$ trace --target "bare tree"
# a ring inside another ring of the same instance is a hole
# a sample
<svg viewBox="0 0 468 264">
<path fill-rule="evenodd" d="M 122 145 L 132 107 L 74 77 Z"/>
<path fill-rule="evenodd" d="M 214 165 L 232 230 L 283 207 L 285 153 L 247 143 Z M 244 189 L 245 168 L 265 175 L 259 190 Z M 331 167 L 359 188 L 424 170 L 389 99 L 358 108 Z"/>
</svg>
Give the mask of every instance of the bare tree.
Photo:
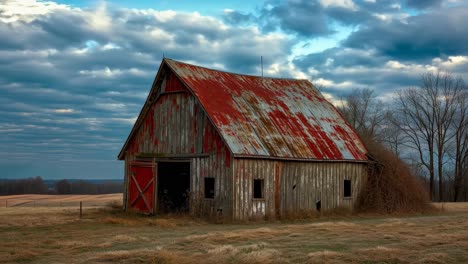
<svg viewBox="0 0 468 264">
<path fill-rule="evenodd" d="M 397 118 L 394 122 L 404 134 L 406 138 L 405 145 L 411 149 L 415 150 L 418 154 L 420 162 L 428 171 L 429 175 L 430 194 L 432 200 L 435 190 L 435 176 L 438 175 L 438 198 L 441 202 L 444 198 L 444 165 L 446 161 L 447 149 L 449 142 L 454 137 L 450 130 L 456 115 L 457 105 L 457 101 L 464 85 L 462 80 L 453 78 L 449 73 L 438 73 L 427 73 L 422 76 L 420 87 L 406 89 L 399 92 L 397 102 Z"/>
<path fill-rule="evenodd" d="M 418 155 L 420 164 L 427 169 L 429 176 L 429 193 L 431 200 L 434 193 L 435 164 L 434 163 L 436 127 L 435 122 L 435 113 L 432 104 L 431 96 L 421 89 L 415 88 L 409 88 L 404 90 L 399 91 L 396 103 L 396 107 L 395 111 L 398 118 L 394 120 L 396 125 L 404 135 L 405 139 L 405 147 L 414 150 Z"/>
<path fill-rule="evenodd" d="M 455 79 L 448 73 L 439 73 L 435 74 L 429 73 L 422 76 L 422 89 L 432 94 L 433 105 L 435 113 L 436 131 L 437 162 L 438 176 L 439 201 L 444 200 L 443 189 L 444 191 L 443 178 L 444 157 L 446 154 L 446 147 L 449 141 L 452 137 L 449 133 L 450 127 L 454 118 L 456 110 L 456 100 L 461 90 L 463 82 L 459 79 Z"/>
<path fill-rule="evenodd" d="M 437 73 L 426 73 L 421 76 L 420 86 L 402 90 L 397 93 L 396 104 L 390 109 L 377 99 L 372 90 L 368 89 L 360 89 L 354 90 L 342 100 L 343 104 L 339 109 L 344 117 L 357 132 L 364 141 L 371 140 L 377 140 L 382 142 L 395 154 L 403 158 L 412 159 L 418 163 L 417 167 L 425 170 L 428 181 L 430 197 L 433 200 L 437 199 L 440 201 L 450 199 L 459 200 L 468 198 L 468 87 L 461 78 L 455 78 L 449 73 L 439 72 Z"/>
<path fill-rule="evenodd" d="M 379 132 L 380 127 L 384 119 L 385 110 L 381 101 L 377 99 L 372 89 L 365 88 L 367 89 L 356 89 L 352 91 L 352 93 L 345 97 L 343 106 L 339 108 L 344 117 L 362 138 L 371 139 L 375 138 Z"/>
<path fill-rule="evenodd" d="M 398 125 L 396 125 L 397 121 L 397 116 L 391 109 L 385 112 L 385 116 L 379 136 L 380 139 L 396 156 L 401 157 L 402 146 L 404 145 L 405 139 L 404 135 L 401 131 Z"/>
<path fill-rule="evenodd" d="M 452 157 L 454 160 L 454 201 L 467 200 L 468 188 L 468 112 L 468 86 L 466 85 L 460 80 L 462 88 L 455 99 L 455 115 L 452 122 L 453 138 L 454 151 Z"/>
</svg>

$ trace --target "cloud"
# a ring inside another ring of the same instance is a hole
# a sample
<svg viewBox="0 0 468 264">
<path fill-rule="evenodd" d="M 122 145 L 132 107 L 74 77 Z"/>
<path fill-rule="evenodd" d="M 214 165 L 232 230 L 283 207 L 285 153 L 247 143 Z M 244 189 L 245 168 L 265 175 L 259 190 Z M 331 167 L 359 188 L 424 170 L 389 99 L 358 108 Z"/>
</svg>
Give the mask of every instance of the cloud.
<svg viewBox="0 0 468 264">
<path fill-rule="evenodd" d="M 435 57 L 442 57 L 463 54 L 467 54 L 466 44 L 468 41 L 468 28 L 464 25 L 468 24 L 468 7 L 456 7 L 443 9 L 410 17 L 403 21 L 398 20 L 387 23 L 383 21 L 364 26 L 359 30 L 355 32 L 344 42 L 344 46 L 361 49 L 375 49 L 381 54 L 397 59 L 406 60 L 418 60 L 425 59 L 430 60 Z"/>
<path fill-rule="evenodd" d="M 115 161 L 116 155 L 126 138 L 144 102 L 163 55 L 168 57 L 218 69 L 249 74 L 260 74 L 260 56 L 263 56 L 265 76 L 309 79 L 318 85 L 322 85 L 327 98 L 338 104 L 341 97 L 355 88 L 372 88 L 384 100 L 388 100 L 396 89 L 417 85 L 421 74 L 428 71 L 447 70 L 468 80 L 467 28 L 467 3 L 456 0 L 437 1 L 349 0 L 268 0 L 256 10 L 242 11 L 226 9 L 219 18 L 198 13 L 167 10 L 121 8 L 103 3 L 91 8 L 78 8 L 53 2 L 8 0 L 0 3 L 0 36 L 9 36 L 0 38 L 0 157 L 1 177 L 37 175 L 59 177 L 68 171 L 77 177 L 82 176 L 79 172 L 92 177 L 122 177 L 122 163 Z M 80 166 L 93 167 L 97 170 L 81 170 Z"/>
<path fill-rule="evenodd" d="M 313 0 L 315 1 L 301 0 L 290 1 L 282 0 L 271 0 L 265 2 L 263 6 L 256 12 L 247 13 L 229 9 L 225 10 L 223 18 L 228 23 L 234 25 L 254 24 L 259 25 L 263 32 L 282 31 L 305 38 L 314 38 L 330 36 L 337 33 L 336 24 L 347 26 L 355 27 L 365 23 L 372 23 L 377 20 L 383 20 L 390 21 L 394 19 L 409 16 L 406 12 L 401 9 L 401 6 L 390 0 L 370 1 L 336 0 Z"/>
<path fill-rule="evenodd" d="M 441 5 L 443 1 L 444 0 L 407 0 L 406 2 L 409 7 L 411 7 L 419 9 L 423 9 L 431 7 L 436 7 Z"/>
<path fill-rule="evenodd" d="M 3 3 L 0 3 L 0 21 L 7 23 L 12 22 L 20 21 L 29 22 L 33 20 L 38 16 L 42 15 L 46 15 L 52 12 L 59 10 L 67 10 L 70 8 L 68 6 L 55 3 L 56 2 L 38 2 L 34 0 L 4 0 Z"/>
<path fill-rule="evenodd" d="M 293 63 L 297 70 L 311 77 L 316 84 L 323 86 L 323 91 L 334 101 L 356 88 L 372 88 L 382 100 L 389 101 L 396 90 L 410 86 L 418 86 L 422 73 L 438 71 L 450 71 L 455 75 L 468 79 L 468 65 L 466 49 L 463 44 L 467 42 L 468 33 L 464 25 L 468 23 L 466 15 L 467 11 L 466 6 L 462 5 L 454 6 L 433 4 L 430 9 L 411 15 L 405 12 L 403 7 L 392 6 L 391 2 L 386 3 L 382 1 L 370 2 L 355 2 L 361 11 L 365 10 L 378 19 L 370 23 L 362 24 L 337 46 L 321 51 L 295 57 Z M 401 12 L 392 11 L 392 9 L 403 9 Z"/>
<path fill-rule="evenodd" d="M 325 7 L 340 7 L 342 8 L 354 10 L 358 8 L 352 0 L 319 0 L 320 4 Z"/>
<path fill-rule="evenodd" d="M 328 35 L 336 33 L 327 23 L 327 18 L 324 12 L 324 7 L 317 1 L 266 1 L 257 13 L 245 13 L 234 10 L 225 10 L 223 20 L 232 25 L 236 25 L 251 24 L 258 25 L 262 32 L 272 32 L 283 31 L 288 33 L 314 37 Z"/>
<path fill-rule="evenodd" d="M 380 55 L 377 51 L 373 50 L 367 51 L 359 49 L 341 48 L 335 48 L 318 53 L 312 54 L 298 58 L 294 62 L 298 70 L 306 73 L 313 70 L 312 80 L 317 84 L 323 86 L 323 91 L 328 94 L 335 101 L 351 92 L 353 89 L 366 88 L 373 89 L 381 99 L 388 102 L 396 91 L 400 89 L 419 85 L 420 81 L 421 75 L 428 72 L 447 71 L 451 72 L 455 76 L 459 76 L 467 80 L 468 78 L 468 56 L 451 56 L 447 58 L 436 57 L 426 63 L 422 61 L 418 62 L 404 61 L 400 61 L 387 56 Z"/>
<path fill-rule="evenodd" d="M 52 112 L 57 113 L 72 113 L 77 112 L 73 109 L 72 109 L 66 108 L 68 109 L 53 109 Z"/>
<path fill-rule="evenodd" d="M 92 8 L 76 8 L 54 2 L 26 1 L 9 1 L 0 3 L 0 35 L 9 37 L 0 38 L 0 117 L 0 166 L 10 168 L 1 172 L 0 177 L 34 176 L 30 170 L 22 170 L 23 160 L 45 177 L 56 177 L 65 171 L 45 168 L 40 164 L 49 163 L 56 167 L 62 162 L 70 165 L 69 175 L 63 173 L 61 177 L 81 177 L 82 160 L 104 160 L 102 168 L 113 167 L 107 171 L 100 168 L 95 172 L 88 171 L 90 177 L 122 177 L 122 164 L 115 162 L 116 156 L 127 136 L 143 104 L 164 53 L 167 57 L 249 74 L 260 72 L 259 57 L 263 55 L 266 68 L 276 65 L 283 65 L 292 44 L 289 37 L 280 32 L 262 33 L 256 26 L 233 27 L 219 19 L 194 12 L 161 11 L 150 9 L 129 9 L 113 7 L 102 4 Z M 70 160 L 76 161 L 73 166 Z"/>
<path fill-rule="evenodd" d="M 243 13 L 235 10 L 229 9 L 225 9 L 224 11 L 224 15 L 223 17 L 225 22 L 232 25 L 247 24 L 254 23 L 257 19 L 253 14 L 249 13 Z"/>
</svg>

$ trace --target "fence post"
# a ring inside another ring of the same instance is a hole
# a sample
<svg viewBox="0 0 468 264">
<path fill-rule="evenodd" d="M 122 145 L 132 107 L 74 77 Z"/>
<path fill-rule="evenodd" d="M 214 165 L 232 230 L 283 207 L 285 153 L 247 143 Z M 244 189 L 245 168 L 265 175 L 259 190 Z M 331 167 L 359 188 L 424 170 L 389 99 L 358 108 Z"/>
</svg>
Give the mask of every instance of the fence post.
<svg viewBox="0 0 468 264">
<path fill-rule="evenodd" d="M 80 201 L 80 220 L 82 217 L 82 201 Z"/>
</svg>

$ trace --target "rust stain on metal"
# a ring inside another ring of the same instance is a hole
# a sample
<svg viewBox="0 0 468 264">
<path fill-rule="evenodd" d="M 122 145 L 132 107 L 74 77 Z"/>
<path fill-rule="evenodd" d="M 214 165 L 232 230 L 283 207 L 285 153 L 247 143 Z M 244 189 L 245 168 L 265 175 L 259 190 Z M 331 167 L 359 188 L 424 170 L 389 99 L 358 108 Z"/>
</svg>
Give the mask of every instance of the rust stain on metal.
<svg viewBox="0 0 468 264">
<path fill-rule="evenodd" d="M 333 106 L 306 80 L 279 79 L 235 74 L 196 66 L 172 60 L 166 59 L 162 62 L 167 64 L 198 99 L 233 154 L 245 156 L 266 156 L 282 158 L 292 158 L 322 160 L 366 160 L 366 149 L 354 131 Z M 211 137 L 215 131 L 204 131 L 206 137 Z M 181 89 L 176 84 L 176 90 Z M 215 142 L 215 146 L 222 142 Z"/>
</svg>

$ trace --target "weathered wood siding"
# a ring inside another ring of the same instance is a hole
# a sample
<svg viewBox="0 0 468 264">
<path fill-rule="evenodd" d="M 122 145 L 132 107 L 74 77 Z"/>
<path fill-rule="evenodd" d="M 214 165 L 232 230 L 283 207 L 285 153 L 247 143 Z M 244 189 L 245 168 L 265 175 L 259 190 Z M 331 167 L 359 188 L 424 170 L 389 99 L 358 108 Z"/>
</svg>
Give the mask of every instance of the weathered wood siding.
<svg viewBox="0 0 468 264">
<path fill-rule="evenodd" d="M 316 202 L 320 199 L 322 211 L 342 206 L 352 208 L 363 185 L 366 178 L 366 165 L 362 163 L 328 162 L 307 162 L 279 161 L 255 159 L 234 159 L 233 218 L 239 220 L 246 220 L 265 217 L 271 218 L 310 212 L 316 210 Z M 253 199 L 253 179 L 264 179 L 264 200 Z M 352 198 L 344 198 L 344 179 L 351 180 L 352 192 Z"/>
<path fill-rule="evenodd" d="M 142 154 L 152 154 L 156 157 L 156 161 L 162 161 L 172 158 L 182 157 L 191 162 L 191 182 L 190 189 L 191 193 L 190 210 L 193 213 L 210 215 L 215 214 L 230 218 L 232 214 L 232 181 L 231 156 L 230 152 L 213 127 L 198 101 L 186 90 L 182 87 L 180 83 L 169 76 L 168 80 L 163 82 L 160 96 L 152 105 L 142 124 L 129 144 L 125 157 L 125 190 L 127 190 L 131 162 L 135 160 Z M 204 177 L 215 177 L 215 199 L 204 199 Z M 127 204 L 127 194 L 124 192 L 124 203 Z M 199 153 L 207 156 L 197 157 Z"/>
<path fill-rule="evenodd" d="M 293 214 L 316 210 L 316 202 L 321 200 L 321 210 L 327 210 L 339 207 L 353 208 L 355 202 L 358 194 L 367 178 L 366 165 L 362 163 L 322 162 L 284 162 L 281 177 L 281 215 Z M 344 180 L 351 180 L 352 196 L 349 198 L 344 198 Z"/>
<path fill-rule="evenodd" d="M 234 159 L 234 185 L 233 196 L 234 200 L 233 209 L 233 217 L 237 220 L 248 220 L 258 218 L 262 218 L 266 216 L 275 216 L 275 165 L 277 162 L 268 160 L 254 159 Z M 253 179 L 264 179 L 264 199 L 253 199 Z"/>
</svg>

